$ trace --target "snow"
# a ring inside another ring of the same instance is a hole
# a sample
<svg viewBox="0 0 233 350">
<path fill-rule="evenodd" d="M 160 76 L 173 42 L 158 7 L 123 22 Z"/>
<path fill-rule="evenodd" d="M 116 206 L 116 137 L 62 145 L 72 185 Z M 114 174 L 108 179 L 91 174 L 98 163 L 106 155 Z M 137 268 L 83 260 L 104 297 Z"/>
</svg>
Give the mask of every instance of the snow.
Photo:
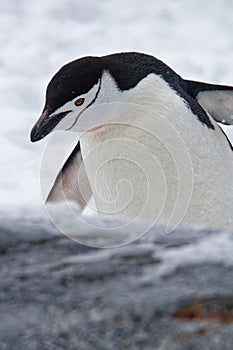
<svg viewBox="0 0 233 350">
<path fill-rule="evenodd" d="M 149 267 L 145 270 L 149 273 L 143 275 L 141 278 L 141 282 L 148 282 L 159 277 L 160 278 L 165 278 L 183 267 L 210 264 L 217 264 L 232 268 L 233 264 L 233 259 L 232 252 L 233 246 L 232 233 L 224 233 L 219 236 L 219 232 L 210 234 L 212 236 L 207 235 L 207 238 L 202 238 L 197 241 L 196 244 L 191 243 L 180 247 L 176 246 L 175 248 L 163 249 L 157 245 L 155 250 L 155 246 L 152 242 L 140 243 L 140 245 L 129 245 L 124 247 L 120 247 L 117 251 L 113 249 L 102 251 L 98 250 L 84 255 L 78 256 L 76 255 L 65 258 L 60 262 L 60 266 L 83 263 L 96 263 L 96 262 L 114 259 L 116 256 L 121 257 L 128 257 L 126 258 L 137 256 L 137 257 L 150 255 L 160 263 L 156 270 L 154 266 Z M 211 245 L 212 249 L 208 249 Z"/>
<path fill-rule="evenodd" d="M 233 2 L 229 0 L 204 0 L 188 1 L 182 0 L 144 1 L 134 0 L 122 1 L 104 0 L 98 1 L 56 0 L 34 2 L 30 0 L 1 0 L 0 5 L 0 43 L 1 47 L 0 64 L 1 80 L 0 84 L 1 160 L 0 186 L 1 190 L 0 206 L 1 216 L 8 216 L 14 212 L 22 215 L 34 208 L 38 208 L 38 213 L 43 212 L 40 190 L 40 175 L 42 158 L 50 137 L 36 144 L 29 143 L 29 131 L 38 118 L 43 107 L 45 90 L 47 83 L 60 66 L 69 61 L 85 55 L 99 55 L 122 51 L 142 51 L 156 56 L 165 62 L 185 78 L 232 85 L 233 81 L 233 43 L 232 39 L 233 25 Z M 69 143 L 74 141 L 74 136 L 59 132 L 57 138 L 62 137 Z M 233 141 L 233 126 L 224 128 Z M 52 180 L 47 183 L 47 190 Z"/>
<path fill-rule="evenodd" d="M 185 265 L 189 265 L 190 266 L 200 264 L 215 264 L 219 263 L 225 266 L 232 267 L 233 263 L 233 259 L 232 254 L 233 245 L 232 234 L 228 232 L 229 233 L 216 234 L 211 237 L 207 236 L 206 238 L 201 240 L 197 243 L 193 245 L 185 246 L 177 248 L 178 247 L 174 248 L 158 253 L 157 258 L 167 261 L 158 269 L 157 273 L 161 276 L 165 277 L 164 276 L 171 273 L 181 267 Z"/>
</svg>

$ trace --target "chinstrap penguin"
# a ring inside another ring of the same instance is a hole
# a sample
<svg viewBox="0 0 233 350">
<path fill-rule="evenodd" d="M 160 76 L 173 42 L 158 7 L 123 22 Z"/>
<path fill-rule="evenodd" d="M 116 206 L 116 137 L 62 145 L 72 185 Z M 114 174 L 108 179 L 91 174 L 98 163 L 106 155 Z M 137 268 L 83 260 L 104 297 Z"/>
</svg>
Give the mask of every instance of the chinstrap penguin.
<svg viewBox="0 0 233 350">
<path fill-rule="evenodd" d="M 101 57 L 86 57 L 78 59 L 65 65 L 57 72 L 48 85 L 46 93 L 46 102 L 41 116 L 31 131 L 31 142 L 37 142 L 56 129 L 67 130 L 80 133 L 79 141 L 63 166 L 46 201 L 53 202 L 69 199 L 77 201 L 83 209 L 93 194 L 98 212 L 106 218 L 125 220 L 138 218 L 143 219 L 153 219 L 158 216 L 167 221 L 173 215 L 177 216 L 176 220 L 186 223 L 202 223 L 229 229 L 233 227 L 233 184 L 233 154 L 231 144 L 217 122 L 233 126 L 233 87 L 186 80 L 161 61 L 152 56 L 141 53 L 130 52 L 109 55 Z"/>
</svg>

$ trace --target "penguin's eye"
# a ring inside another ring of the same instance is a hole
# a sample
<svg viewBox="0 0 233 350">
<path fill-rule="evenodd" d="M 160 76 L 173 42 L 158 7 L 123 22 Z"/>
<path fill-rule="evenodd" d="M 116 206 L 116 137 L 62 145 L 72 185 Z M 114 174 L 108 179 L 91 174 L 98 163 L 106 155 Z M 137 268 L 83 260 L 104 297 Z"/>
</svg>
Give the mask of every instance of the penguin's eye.
<svg viewBox="0 0 233 350">
<path fill-rule="evenodd" d="M 85 99 L 83 98 L 79 98 L 74 102 L 76 106 L 80 106 L 84 103 Z"/>
</svg>

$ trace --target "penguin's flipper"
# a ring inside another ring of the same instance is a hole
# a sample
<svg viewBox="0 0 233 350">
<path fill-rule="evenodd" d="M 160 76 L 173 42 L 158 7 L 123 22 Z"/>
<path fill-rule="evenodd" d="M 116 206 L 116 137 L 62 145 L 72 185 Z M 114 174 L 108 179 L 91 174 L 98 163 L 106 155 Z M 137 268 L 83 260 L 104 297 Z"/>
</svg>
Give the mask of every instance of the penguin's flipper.
<svg viewBox="0 0 233 350">
<path fill-rule="evenodd" d="M 63 166 L 59 173 L 51 190 L 47 198 L 46 203 L 53 202 L 59 202 L 67 200 L 72 200 L 78 203 L 82 210 L 84 209 L 92 195 L 92 193 L 82 159 L 81 151 L 79 142 L 75 147 Z"/>
<path fill-rule="evenodd" d="M 205 110 L 218 122 L 228 125 L 233 125 L 233 87 L 229 86 L 211 84 L 200 82 L 186 80 L 187 88 L 188 92 L 192 97 L 197 99 L 198 102 L 202 107 Z"/>
</svg>

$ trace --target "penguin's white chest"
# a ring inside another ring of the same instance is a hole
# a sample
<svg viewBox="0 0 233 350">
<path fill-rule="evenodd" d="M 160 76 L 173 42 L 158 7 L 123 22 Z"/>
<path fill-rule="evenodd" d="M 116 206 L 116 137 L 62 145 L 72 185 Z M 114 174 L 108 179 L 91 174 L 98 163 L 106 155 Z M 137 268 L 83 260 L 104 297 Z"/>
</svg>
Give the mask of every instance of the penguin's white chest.
<svg viewBox="0 0 233 350">
<path fill-rule="evenodd" d="M 154 218 L 158 217 L 161 211 L 161 203 L 164 203 L 166 195 L 166 183 L 161 164 L 152 150 L 156 148 L 156 142 L 153 146 L 153 140 L 141 130 L 131 126 L 109 126 L 103 127 L 102 131 L 97 131 L 98 135 L 87 135 L 81 138 L 81 147 L 85 166 L 98 211 L 103 217 L 124 220 L 136 218 Z"/>
<path fill-rule="evenodd" d="M 159 218 L 170 222 L 174 227 L 181 222 L 190 223 L 204 223 L 232 229 L 233 190 L 231 185 L 233 174 L 233 158 L 230 149 L 224 136 L 215 122 L 216 130 L 208 130 L 187 107 L 180 97 L 164 87 L 157 99 L 148 99 L 144 106 L 136 105 L 131 105 L 128 109 L 123 106 L 115 123 L 105 125 L 98 129 L 84 134 L 80 138 L 81 148 L 84 164 L 91 187 L 98 212 L 106 218 L 118 220 L 147 219 L 155 221 Z M 226 174 L 226 167 L 229 174 Z"/>
</svg>

